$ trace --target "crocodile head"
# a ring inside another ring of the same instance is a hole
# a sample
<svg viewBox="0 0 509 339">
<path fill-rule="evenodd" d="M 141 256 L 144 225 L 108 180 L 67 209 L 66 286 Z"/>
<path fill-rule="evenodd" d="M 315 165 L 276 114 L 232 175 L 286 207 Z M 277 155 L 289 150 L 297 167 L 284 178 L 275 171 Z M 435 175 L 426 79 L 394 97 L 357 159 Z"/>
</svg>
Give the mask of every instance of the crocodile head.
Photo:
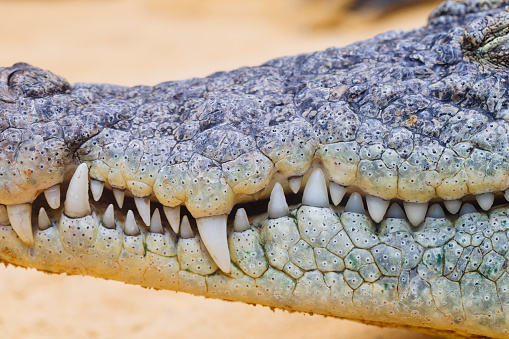
<svg viewBox="0 0 509 339">
<path fill-rule="evenodd" d="M 387 326 L 405 327 L 447 335 L 501 337 L 509 332 L 508 214 L 505 200 L 509 195 L 509 101 L 507 96 L 509 16 L 504 1 L 445 2 L 434 11 L 426 27 L 408 32 L 392 32 L 343 48 L 272 60 L 260 66 L 213 74 L 207 78 L 133 87 L 69 83 L 59 76 L 23 63 L 0 69 L 0 258 L 2 262 L 51 272 L 89 275 L 147 286 L 352 319 Z"/>
</svg>

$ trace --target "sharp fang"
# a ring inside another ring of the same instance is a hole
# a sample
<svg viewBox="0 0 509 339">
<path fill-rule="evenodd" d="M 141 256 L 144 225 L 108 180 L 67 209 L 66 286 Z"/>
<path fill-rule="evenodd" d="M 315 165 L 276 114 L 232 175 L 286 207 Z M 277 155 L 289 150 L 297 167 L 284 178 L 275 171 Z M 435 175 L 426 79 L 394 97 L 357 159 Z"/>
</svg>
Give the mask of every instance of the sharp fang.
<svg viewBox="0 0 509 339">
<path fill-rule="evenodd" d="M 465 203 L 462 207 L 459 213 L 460 216 L 464 216 L 463 215 L 477 212 L 476 208 L 471 204 L 469 203 Z"/>
<path fill-rule="evenodd" d="M 5 205 L 0 205 L 0 225 L 2 225 L 6 226 L 10 225 L 9 219 L 6 207 Z"/>
<path fill-rule="evenodd" d="M 136 223 L 132 210 L 128 210 L 127 215 L 125 222 L 125 229 L 124 231 L 126 235 L 131 236 L 136 236 L 140 234 L 140 231 Z"/>
<path fill-rule="evenodd" d="M 459 200 L 446 200 L 444 201 L 444 205 L 448 211 L 452 214 L 457 214 L 460 209 L 462 204 L 461 200 L 457 199 Z"/>
<path fill-rule="evenodd" d="M 31 222 L 31 213 L 32 205 L 27 203 L 23 204 L 13 205 L 8 205 L 7 208 L 8 216 L 12 227 L 24 244 L 32 245 L 34 240 L 33 236 Z"/>
<path fill-rule="evenodd" d="M 116 201 L 119 207 L 120 208 L 124 207 L 123 206 L 125 192 L 126 191 L 114 188 L 112 190 Z"/>
<path fill-rule="evenodd" d="M 157 208 L 156 208 L 153 213 L 150 223 L 150 229 L 149 227 L 150 232 L 155 233 L 159 233 L 163 234 L 164 232 L 160 215 L 159 209 Z"/>
<path fill-rule="evenodd" d="M 433 204 L 429 209 L 427 213 L 426 217 L 433 218 L 446 218 L 446 216 L 442 208 L 439 204 Z"/>
<path fill-rule="evenodd" d="M 90 181 L 90 187 L 94 201 L 98 201 L 101 197 L 103 192 L 104 187 L 104 183 L 100 181 L 92 179 Z"/>
<path fill-rule="evenodd" d="M 372 219 L 376 222 L 378 223 L 383 220 L 383 218 L 389 206 L 390 202 L 379 197 L 374 196 L 370 195 L 367 195 L 366 198 L 367 207 Z"/>
<path fill-rule="evenodd" d="M 182 221 L 180 225 L 180 237 L 183 239 L 195 238 L 194 232 L 192 231 L 190 223 L 188 218 L 185 214 L 182 219 Z"/>
<path fill-rule="evenodd" d="M 64 210 L 66 215 L 73 218 L 80 218 L 91 214 L 91 208 L 89 202 L 88 185 L 88 169 L 87 165 L 83 163 L 84 164 L 79 165 L 74 174 L 69 184 L 64 205 Z"/>
<path fill-rule="evenodd" d="M 234 221 L 234 231 L 237 232 L 242 232 L 247 230 L 250 229 L 250 224 L 248 219 L 247 214 L 244 208 L 239 208 L 236 213 Z"/>
<path fill-rule="evenodd" d="M 219 268 L 225 273 L 230 273 L 230 256 L 227 241 L 227 214 L 223 215 L 199 218 L 196 219 L 198 230 L 201 238 L 211 256 Z"/>
<path fill-rule="evenodd" d="M 494 200 L 494 196 L 495 197 L 493 193 L 482 193 L 484 194 L 476 195 L 475 197 L 479 205 L 482 209 L 486 211 L 490 209 L 493 204 Z"/>
<path fill-rule="evenodd" d="M 406 219 L 406 216 L 403 210 L 397 203 L 393 203 L 390 207 L 386 214 L 386 218 L 402 219 Z"/>
<path fill-rule="evenodd" d="M 334 205 L 337 206 L 342 200 L 347 191 L 348 190 L 344 187 L 330 180 L 329 187 L 331 199 Z"/>
<path fill-rule="evenodd" d="M 53 209 L 56 209 L 60 207 L 60 185 L 55 185 L 45 190 L 44 193 L 45 196 L 49 206 Z"/>
<path fill-rule="evenodd" d="M 163 206 L 163 210 L 166 217 L 171 227 L 176 234 L 180 233 L 179 232 L 180 220 L 180 206 L 172 207 Z"/>
<path fill-rule="evenodd" d="M 302 177 L 294 177 L 287 180 L 289 181 L 289 185 L 291 189 L 294 194 L 297 194 L 300 189 L 302 180 Z"/>
<path fill-rule="evenodd" d="M 413 226 L 416 226 L 420 224 L 424 219 L 425 218 L 428 207 L 428 203 L 419 203 L 403 202 L 404 208 L 408 219 Z"/>
<path fill-rule="evenodd" d="M 145 225 L 150 226 L 150 198 L 148 197 L 135 197 L 134 200 L 139 213 Z"/>
<path fill-rule="evenodd" d="M 115 229 L 116 227 L 115 221 L 114 218 L 114 208 L 113 204 L 109 204 L 103 216 L 103 218 L 102 222 L 103 226 L 109 229 Z"/>
<path fill-rule="evenodd" d="M 504 196 L 507 201 L 509 201 L 509 189 L 506 189 L 504 193 Z"/>
<path fill-rule="evenodd" d="M 270 198 L 268 205 L 268 218 L 278 218 L 286 216 L 289 214 L 289 209 L 284 193 L 283 189 L 280 183 L 277 181 L 272 190 Z"/>
<path fill-rule="evenodd" d="M 345 207 L 345 212 L 350 212 L 354 213 L 363 214 L 365 215 L 366 213 L 361 195 L 359 193 L 355 192 L 353 193 L 352 193 Z"/>
<path fill-rule="evenodd" d="M 41 207 L 39 211 L 38 220 L 38 226 L 40 230 L 44 230 L 48 228 L 52 225 L 50 220 L 44 208 L 45 207 Z"/>
<path fill-rule="evenodd" d="M 302 202 L 305 205 L 319 207 L 329 207 L 329 202 L 328 193 L 325 178 L 323 172 L 320 168 L 316 168 L 312 173 L 309 178 L 307 182 L 303 193 Z"/>
</svg>

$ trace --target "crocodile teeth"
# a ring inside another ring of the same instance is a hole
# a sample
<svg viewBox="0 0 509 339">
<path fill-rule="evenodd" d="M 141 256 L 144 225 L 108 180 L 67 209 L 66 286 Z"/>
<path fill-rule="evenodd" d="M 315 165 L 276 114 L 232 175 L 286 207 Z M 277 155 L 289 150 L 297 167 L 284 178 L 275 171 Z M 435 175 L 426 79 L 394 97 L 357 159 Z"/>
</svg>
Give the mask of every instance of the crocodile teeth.
<svg viewBox="0 0 509 339">
<path fill-rule="evenodd" d="M 278 218 L 286 216 L 289 214 L 289 209 L 284 193 L 283 189 L 280 183 L 276 182 L 273 188 L 271 193 L 270 198 L 268 205 L 268 218 Z"/>
<path fill-rule="evenodd" d="M 475 197 L 479 205 L 482 209 L 486 211 L 490 209 L 493 204 L 494 200 L 494 196 L 495 197 L 493 193 L 482 193 L 484 194 L 476 195 Z"/>
<path fill-rule="evenodd" d="M 125 229 L 124 231 L 126 235 L 131 236 L 136 236 L 140 234 L 140 231 L 136 223 L 132 210 L 128 210 L 127 215 L 125 222 Z"/>
<path fill-rule="evenodd" d="M 388 210 L 386 214 L 386 218 L 402 219 L 406 219 L 406 216 L 403 210 L 397 203 L 393 203 Z"/>
<path fill-rule="evenodd" d="M 461 209 L 459 213 L 460 216 L 467 214 L 473 213 L 477 212 L 476 208 L 471 204 L 469 203 L 465 203 L 461 208 Z"/>
<path fill-rule="evenodd" d="M 345 207 L 345 212 L 350 212 L 359 214 L 363 214 L 365 215 L 366 213 L 361 195 L 359 193 L 355 192 L 351 194 L 349 199 Z"/>
<path fill-rule="evenodd" d="M 337 206 L 342 200 L 347 191 L 348 190 L 344 187 L 330 180 L 329 187 L 331 199 L 334 205 Z"/>
<path fill-rule="evenodd" d="M 320 168 L 316 168 L 312 173 L 309 178 L 305 187 L 303 194 L 302 200 L 302 204 L 310 206 L 321 207 L 329 207 L 329 202 L 328 193 L 326 183 L 323 172 Z"/>
<path fill-rule="evenodd" d="M 198 230 L 202 240 L 209 253 L 219 268 L 225 273 L 230 273 L 230 256 L 227 241 L 227 214 L 223 215 L 199 218 L 196 219 Z"/>
<path fill-rule="evenodd" d="M 5 205 L 0 205 L 0 225 L 2 225 L 6 226 L 10 225 L 9 219 L 6 207 Z"/>
<path fill-rule="evenodd" d="M 123 206 L 125 192 L 126 191 L 114 188 L 112 190 L 116 201 L 119 207 L 120 208 L 124 207 Z"/>
<path fill-rule="evenodd" d="M 446 216 L 442 208 L 439 204 L 433 204 L 429 209 L 427 213 L 426 217 L 433 218 L 446 218 Z"/>
<path fill-rule="evenodd" d="M 104 187 L 104 183 L 100 181 L 92 179 L 90 181 L 90 187 L 94 201 L 98 201 L 101 197 L 103 192 Z"/>
<path fill-rule="evenodd" d="M 53 209 L 56 209 L 60 207 L 60 185 L 55 185 L 45 190 L 44 193 L 45 196 L 49 206 Z"/>
<path fill-rule="evenodd" d="M 114 217 L 114 209 L 113 204 L 109 204 L 103 216 L 102 222 L 103 226 L 109 229 L 115 229 L 116 227 Z"/>
<path fill-rule="evenodd" d="M 44 230 L 48 228 L 52 225 L 50 220 L 44 208 L 45 207 L 41 207 L 39 211 L 38 220 L 38 226 L 40 230 Z"/>
<path fill-rule="evenodd" d="M 425 218 L 428 207 L 428 203 L 419 203 L 403 202 L 404 208 L 407 215 L 407 217 L 411 224 L 415 226 L 419 225 L 424 219 Z"/>
<path fill-rule="evenodd" d="M 234 221 L 234 231 L 237 232 L 242 232 L 247 230 L 250 229 L 250 226 L 247 214 L 244 208 L 239 208 L 236 213 Z"/>
<path fill-rule="evenodd" d="M 148 197 L 135 197 L 134 200 L 139 213 L 145 225 L 150 226 L 150 198 Z"/>
<path fill-rule="evenodd" d="M 182 221 L 180 225 L 180 235 L 181 239 L 185 239 L 194 238 L 195 236 L 190 224 L 188 217 L 185 214 L 182 219 Z"/>
<path fill-rule="evenodd" d="M 171 227 L 176 234 L 178 234 L 179 230 L 180 222 L 180 206 L 172 207 L 163 206 L 163 210 L 166 217 Z"/>
<path fill-rule="evenodd" d="M 297 194 L 300 189 L 302 181 L 302 177 L 293 177 L 293 178 L 288 179 L 290 188 L 294 194 Z"/>
<path fill-rule="evenodd" d="M 88 185 L 88 169 L 87 165 L 83 163 L 84 164 L 79 165 L 74 174 L 69 184 L 64 205 L 64 210 L 66 215 L 73 218 L 80 218 L 91 214 L 91 208 L 89 202 Z"/>
<path fill-rule="evenodd" d="M 149 228 L 150 232 L 155 233 L 159 233 L 163 234 L 164 232 L 160 215 L 159 209 L 157 208 L 156 208 L 153 213 L 150 223 L 150 227 Z"/>
<path fill-rule="evenodd" d="M 366 202 L 368 209 L 369 212 L 373 221 L 377 222 L 378 223 L 382 220 L 389 206 L 390 202 L 379 197 L 374 196 L 370 195 L 366 195 Z"/>
<path fill-rule="evenodd" d="M 17 234 L 20 239 L 26 244 L 29 245 L 33 244 L 34 239 L 33 236 L 31 222 L 31 213 L 32 205 L 27 203 L 23 204 L 9 205 L 7 207 L 8 216 L 13 229 Z"/>
<path fill-rule="evenodd" d="M 444 201 L 444 205 L 448 211 L 452 214 L 457 214 L 460 209 L 462 204 L 461 200 L 457 199 L 458 200 L 446 200 Z"/>
</svg>

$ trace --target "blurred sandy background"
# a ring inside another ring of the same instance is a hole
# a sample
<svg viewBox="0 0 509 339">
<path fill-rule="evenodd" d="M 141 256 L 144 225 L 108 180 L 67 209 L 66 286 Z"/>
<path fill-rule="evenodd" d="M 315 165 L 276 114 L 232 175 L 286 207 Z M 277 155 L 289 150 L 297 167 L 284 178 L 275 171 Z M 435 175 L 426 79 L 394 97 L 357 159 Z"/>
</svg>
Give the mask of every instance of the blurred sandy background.
<svg viewBox="0 0 509 339">
<path fill-rule="evenodd" d="M 340 0 L 72 0 L 20 0 L 0 1 L 0 66 L 7 66 L 19 61 L 24 61 L 66 77 L 71 82 L 102 82 L 129 85 L 145 84 L 152 85 L 162 81 L 207 75 L 215 71 L 228 70 L 247 65 L 255 65 L 275 57 L 344 45 L 392 29 L 408 29 L 423 25 L 435 3 L 429 3 L 383 14 L 379 11 L 366 10 L 352 14 L 346 13 Z M 274 338 L 408 338 L 432 338 L 427 336 L 401 330 L 382 329 L 337 319 L 275 311 L 268 308 L 214 300 L 166 291 L 157 291 L 86 277 L 51 276 L 30 270 L 0 267 L 0 338 L 196 338 Z"/>
</svg>

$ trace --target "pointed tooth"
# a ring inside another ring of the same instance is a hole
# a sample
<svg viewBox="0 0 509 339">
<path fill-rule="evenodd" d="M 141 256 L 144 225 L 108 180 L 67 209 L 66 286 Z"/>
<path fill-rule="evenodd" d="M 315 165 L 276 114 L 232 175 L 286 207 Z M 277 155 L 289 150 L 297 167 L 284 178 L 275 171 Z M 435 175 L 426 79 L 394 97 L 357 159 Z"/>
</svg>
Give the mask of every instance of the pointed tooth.
<svg viewBox="0 0 509 339">
<path fill-rule="evenodd" d="M 370 195 L 366 195 L 366 202 L 370 215 L 373 220 L 374 221 L 378 223 L 382 220 L 389 206 L 390 202 L 379 197 L 374 196 Z"/>
<path fill-rule="evenodd" d="M 179 232 L 180 220 L 180 206 L 172 207 L 163 206 L 163 210 L 166 217 L 171 227 L 176 234 L 180 233 Z"/>
<path fill-rule="evenodd" d="M 396 203 L 393 203 L 388 210 L 386 214 L 386 218 L 405 219 L 406 219 L 406 217 L 405 213 L 401 207 Z"/>
<path fill-rule="evenodd" d="M 88 186 L 89 188 L 88 179 L 88 169 L 87 165 L 83 163 L 84 164 L 79 165 L 74 174 L 69 184 L 64 205 L 64 210 L 66 215 L 72 218 L 80 218 L 91 214 L 91 209 L 89 201 Z"/>
<path fill-rule="evenodd" d="M 328 207 L 329 203 L 328 192 L 325 179 L 323 172 L 320 168 L 316 168 L 312 173 L 309 178 L 304 189 L 302 200 L 302 204 L 310 206 L 321 207 Z"/>
<path fill-rule="evenodd" d="M 227 214 L 223 215 L 199 218 L 196 219 L 199 234 L 209 253 L 219 268 L 225 273 L 230 273 L 230 256 L 227 241 Z"/>
<path fill-rule="evenodd" d="M 507 201 L 509 201 L 509 189 L 506 189 L 504 192 L 504 196 Z"/>
<path fill-rule="evenodd" d="M 247 214 L 244 208 L 239 208 L 236 213 L 234 221 L 234 231 L 237 232 L 242 232 L 251 228 L 250 225 L 247 215 Z"/>
<path fill-rule="evenodd" d="M 331 199 L 334 205 L 337 206 L 342 200 L 347 191 L 348 190 L 344 187 L 330 180 L 329 187 Z"/>
<path fill-rule="evenodd" d="M 60 207 L 60 186 L 59 184 L 49 188 L 44 191 L 44 194 L 48 203 L 48 204 L 52 209 L 56 209 Z"/>
<path fill-rule="evenodd" d="M 0 225 L 2 225 L 6 226 L 10 225 L 9 219 L 6 206 L 4 205 L 0 205 Z"/>
<path fill-rule="evenodd" d="M 476 208 L 471 204 L 469 203 L 465 203 L 461 208 L 459 214 L 459 216 L 463 216 L 463 215 L 477 212 Z"/>
<path fill-rule="evenodd" d="M 122 208 L 123 206 L 125 192 L 126 191 L 114 188 L 112 190 L 116 201 L 119 208 Z"/>
<path fill-rule="evenodd" d="M 98 201 L 101 197 L 103 192 L 104 187 L 104 183 L 100 181 L 92 179 L 90 181 L 90 187 L 94 201 Z"/>
<path fill-rule="evenodd" d="M 180 225 L 180 236 L 182 239 L 186 239 L 193 238 L 195 237 L 194 233 L 190 225 L 190 223 L 188 218 L 185 214 L 182 219 L 182 221 Z"/>
<path fill-rule="evenodd" d="M 164 232 L 160 215 L 159 209 L 157 208 L 156 208 L 153 213 L 150 223 L 150 229 L 149 227 L 150 232 L 154 233 L 158 233 L 163 234 Z"/>
<path fill-rule="evenodd" d="M 145 225 L 150 226 L 150 198 L 148 197 L 135 197 L 134 200 L 139 213 Z"/>
<path fill-rule="evenodd" d="M 494 197 L 495 197 L 493 193 L 482 193 L 484 194 L 475 195 L 475 197 L 480 207 L 485 211 L 489 210 L 492 206 L 494 201 Z"/>
<path fill-rule="evenodd" d="M 287 180 L 289 181 L 289 185 L 291 189 L 294 194 L 297 194 L 300 189 L 302 181 L 302 177 L 294 177 Z"/>
<path fill-rule="evenodd" d="M 419 203 L 403 202 L 404 208 L 408 219 L 413 226 L 418 226 L 424 219 L 426 215 L 428 207 L 428 203 Z"/>
<path fill-rule="evenodd" d="M 276 182 L 273 188 L 271 193 L 270 198 L 268 205 L 268 218 L 278 218 L 286 216 L 289 214 L 289 209 L 284 193 L 283 189 L 280 183 Z"/>
<path fill-rule="evenodd" d="M 365 215 L 366 213 L 361 195 L 359 193 L 355 192 L 350 195 L 349 201 L 348 199 L 344 212 L 350 212 L 354 213 L 363 214 Z"/>
<path fill-rule="evenodd" d="M 114 218 L 114 208 L 113 204 L 109 204 L 103 216 L 102 222 L 103 226 L 109 229 L 115 229 L 116 227 L 115 221 Z"/>
<path fill-rule="evenodd" d="M 125 222 L 125 229 L 124 231 L 126 235 L 131 236 L 136 236 L 140 234 L 140 231 L 135 220 L 132 210 L 128 210 L 127 215 Z"/>
<path fill-rule="evenodd" d="M 458 200 L 446 200 L 444 201 L 444 205 L 448 211 L 452 214 L 457 214 L 460 209 L 462 204 L 461 200 L 457 199 Z"/>
<path fill-rule="evenodd" d="M 41 207 L 39 211 L 38 220 L 38 226 L 40 230 L 44 230 L 48 228 L 52 225 L 50 220 L 44 208 L 45 207 Z"/>
<path fill-rule="evenodd" d="M 433 218 L 446 218 L 446 216 L 442 208 L 439 204 L 433 204 L 428 210 L 426 217 Z"/>
<path fill-rule="evenodd" d="M 7 206 L 7 210 L 10 223 L 20 239 L 21 239 L 23 243 L 29 245 L 33 244 L 34 239 L 33 236 L 31 222 L 31 213 L 32 205 L 27 203 L 23 203 L 25 204 L 9 205 Z"/>
</svg>

